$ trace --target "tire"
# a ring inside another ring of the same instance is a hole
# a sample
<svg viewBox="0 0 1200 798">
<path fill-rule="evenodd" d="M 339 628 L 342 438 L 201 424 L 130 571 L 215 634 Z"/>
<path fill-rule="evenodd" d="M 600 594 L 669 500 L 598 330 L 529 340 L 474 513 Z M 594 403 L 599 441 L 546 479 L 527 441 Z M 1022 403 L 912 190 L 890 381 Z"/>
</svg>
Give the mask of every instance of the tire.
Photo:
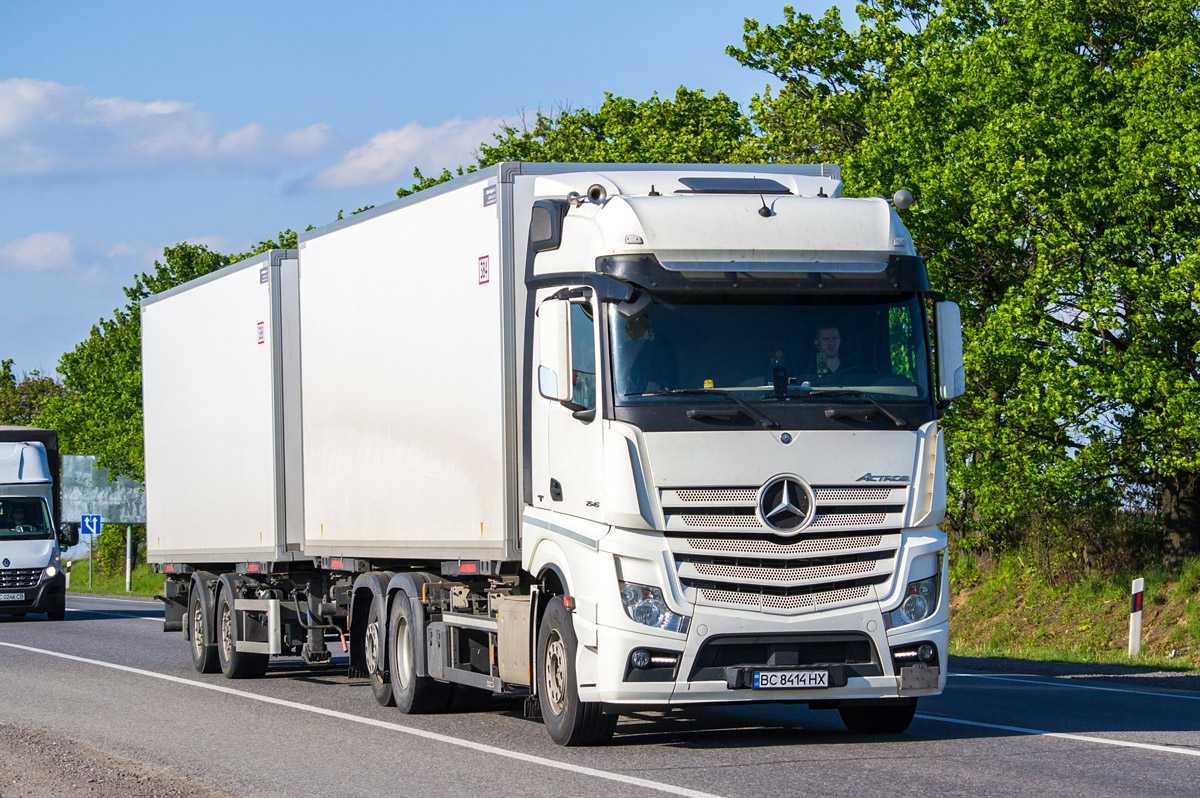
<svg viewBox="0 0 1200 798">
<path fill-rule="evenodd" d="M 363 638 L 364 660 L 367 664 L 368 675 L 375 700 L 382 706 L 395 706 L 396 702 L 389 676 L 385 628 L 386 624 L 379 611 L 379 603 L 372 596 L 367 625 Z M 373 666 L 372 662 L 377 660 L 377 664 Z"/>
<path fill-rule="evenodd" d="M 860 734 L 899 734 L 907 730 L 915 714 L 917 699 L 902 699 L 886 704 L 873 704 L 857 705 L 857 702 L 849 702 L 838 709 L 844 724 L 850 732 Z"/>
<path fill-rule="evenodd" d="M 203 602 L 200 597 L 200 590 L 206 589 L 198 585 L 192 589 L 189 604 L 188 618 L 191 654 L 194 667 L 200 673 L 217 673 L 220 669 L 216 645 L 208 645 L 204 643 L 205 631 L 212 622 L 212 618 L 205 614 Z"/>
<path fill-rule="evenodd" d="M 229 588 L 223 588 L 220 592 L 218 603 L 216 631 L 217 643 L 214 647 L 217 651 L 220 670 L 227 679 L 260 678 L 266 673 L 269 662 L 269 654 L 236 651 L 234 633 L 233 602 Z"/>
<path fill-rule="evenodd" d="M 617 716 L 603 713 L 600 703 L 580 701 L 577 688 L 576 661 L 578 644 L 570 612 L 565 608 L 561 597 L 556 597 L 549 602 L 539 628 L 537 652 L 537 688 L 543 719 L 551 738 L 561 746 L 585 746 L 606 744 L 612 737 L 618 720 Z"/>
<path fill-rule="evenodd" d="M 410 600 L 404 592 L 398 592 L 393 598 L 387 643 L 389 657 L 388 668 L 393 696 L 397 707 L 406 714 L 423 714 L 441 711 L 447 706 L 451 686 L 427 676 L 418 676 L 415 669 L 416 647 L 424 643 L 418 634 Z"/>
<path fill-rule="evenodd" d="M 66 607 L 65 596 L 60 603 L 50 610 L 46 611 L 48 621 L 62 621 L 65 619 Z"/>
</svg>

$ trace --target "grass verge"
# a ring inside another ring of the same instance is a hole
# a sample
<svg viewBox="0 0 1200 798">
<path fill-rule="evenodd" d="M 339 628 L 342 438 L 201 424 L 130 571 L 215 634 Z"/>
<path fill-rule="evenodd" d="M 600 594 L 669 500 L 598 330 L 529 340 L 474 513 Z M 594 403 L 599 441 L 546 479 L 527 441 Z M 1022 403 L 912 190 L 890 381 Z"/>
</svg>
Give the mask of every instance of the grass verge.
<svg viewBox="0 0 1200 798">
<path fill-rule="evenodd" d="M 108 595 L 124 595 L 153 596 L 161 594 L 165 577 L 152 571 L 148 564 L 142 563 L 134 568 L 132 576 L 132 589 L 127 593 L 125 587 L 125 579 L 123 571 L 119 574 L 110 575 L 97 572 L 89 586 L 89 560 L 84 559 L 72 561 L 71 579 L 68 593 L 88 593 Z"/>
<path fill-rule="evenodd" d="M 1171 574 L 1161 569 L 1086 578 L 1072 583 L 1054 584 L 1032 565 L 1035 559 L 1018 553 L 992 558 L 963 554 L 951 559 L 951 653 L 962 655 L 1075 662 L 1120 664 L 1200 671 L 1200 557 L 1191 559 L 1178 571 Z M 1128 657 L 1129 620 L 1131 581 L 1139 576 L 1144 578 L 1142 654 L 1133 660 Z"/>
</svg>

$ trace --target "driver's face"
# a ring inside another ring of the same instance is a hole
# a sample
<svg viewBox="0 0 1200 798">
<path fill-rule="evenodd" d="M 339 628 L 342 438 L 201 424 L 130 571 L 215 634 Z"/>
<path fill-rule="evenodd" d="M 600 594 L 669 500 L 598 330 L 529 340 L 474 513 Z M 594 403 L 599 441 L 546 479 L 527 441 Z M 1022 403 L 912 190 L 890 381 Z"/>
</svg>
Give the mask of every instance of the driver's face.
<svg viewBox="0 0 1200 798">
<path fill-rule="evenodd" d="M 827 357 L 834 358 L 838 356 L 838 352 L 840 345 L 840 334 L 838 328 L 834 327 L 830 328 L 823 328 L 818 331 L 818 335 L 815 342 L 820 351 L 824 352 Z"/>
</svg>

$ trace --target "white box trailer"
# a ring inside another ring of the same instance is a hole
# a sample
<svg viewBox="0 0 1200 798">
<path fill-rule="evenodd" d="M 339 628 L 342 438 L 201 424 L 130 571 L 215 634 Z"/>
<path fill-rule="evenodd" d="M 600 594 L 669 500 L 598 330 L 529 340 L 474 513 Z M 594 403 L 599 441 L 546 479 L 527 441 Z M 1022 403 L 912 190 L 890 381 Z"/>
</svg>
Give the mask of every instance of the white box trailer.
<svg viewBox="0 0 1200 798">
<path fill-rule="evenodd" d="M 332 639 L 348 646 L 352 676 L 369 678 L 376 700 L 415 713 L 480 702 L 495 693 L 523 694 L 558 743 L 575 745 L 607 741 L 622 710 L 696 703 L 784 701 L 838 709 L 851 730 L 903 731 L 920 697 L 944 688 L 947 634 L 944 447 L 936 419 L 964 386 L 958 309 L 929 288 L 924 266 L 889 200 L 844 198 L 837 166 L 500 164 L 302 235 L 299 250 L 268 252 L 144 301 L 142 313 L 149 557 L 167 576 L 165 629 L 184 632 L 198 670 L 238 677 L 262 675 L 272 654 L 327 662 Z"/>
</svg>

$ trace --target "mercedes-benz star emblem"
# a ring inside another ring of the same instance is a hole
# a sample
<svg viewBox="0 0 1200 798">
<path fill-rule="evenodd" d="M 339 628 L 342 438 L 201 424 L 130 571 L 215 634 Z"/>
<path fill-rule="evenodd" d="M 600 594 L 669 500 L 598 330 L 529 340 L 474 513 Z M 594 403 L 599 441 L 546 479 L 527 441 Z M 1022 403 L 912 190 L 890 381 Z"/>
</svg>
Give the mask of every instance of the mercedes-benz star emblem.
<svg viewBox="0 0 1200 798">
<path fill-rule="evenodd" d="M 793 476 L 779 476 L 767 482 L 759 493 L 759 512 L 761 519 L 767 527 L 781 534 L 788 535 L 797 533 L 811 522 L 814 511 L 814 497 L 811 489 L 803 480 Z"/>
</svg>

